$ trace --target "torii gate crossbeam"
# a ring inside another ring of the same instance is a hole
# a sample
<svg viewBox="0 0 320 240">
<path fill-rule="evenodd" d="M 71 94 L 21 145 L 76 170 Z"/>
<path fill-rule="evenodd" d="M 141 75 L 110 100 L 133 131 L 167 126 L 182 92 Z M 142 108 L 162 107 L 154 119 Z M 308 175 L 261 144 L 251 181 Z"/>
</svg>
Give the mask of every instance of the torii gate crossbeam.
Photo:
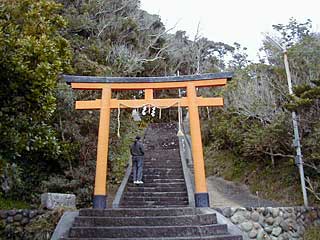
<svg viewBox="0 0 320 240">
<path fill-rule="evenodd" d="M 76 101 L 76 109 L 100 109 L 100 115 L 98 139 L 97 154 L 96 171 L 93 204 L 93 208 L 106 208 L 107 190 L 106 191 L 107 175 L 107 169 L 108 147 L 109 135 L 110 113 L 111 109 L 120 108 L 127 108 L 128 105 L 132 108 L 137 108 L 145 104 L 149 104 L 153 106 L 161 107 L 174 106 L 188 107 L 190 119 L 190 128 L 192 143 L 192 152 L 194 164 L 195 192 L 195 201 L 196 207 L 209 207 L 209 197 L 206 184 L 205 172 L 198 107 L 207 106 L 219 107 L 223 106 L 223 98 L 219 97 L 209 98 L 198 97 L 196 90 L 199 87 L 214 87 L 226 85 L 227 80 L 232 78 L 232 73 L 225 73 L 221 73 L 164 77 L 104 77 L 79 76 L 63 75 L 67 83 L 71 85 L 73 89 L 92 90 L 102 90 L 102 95 L 101 99 L 85 101 Z M 159 89 L 173 89 L 186 88 L 188 97 L 165 99 L 153 99 L 153 91 Z M 112 98 L 112 90 L 145 90 L 145 99 L 120 100 Z"/>
</svg>

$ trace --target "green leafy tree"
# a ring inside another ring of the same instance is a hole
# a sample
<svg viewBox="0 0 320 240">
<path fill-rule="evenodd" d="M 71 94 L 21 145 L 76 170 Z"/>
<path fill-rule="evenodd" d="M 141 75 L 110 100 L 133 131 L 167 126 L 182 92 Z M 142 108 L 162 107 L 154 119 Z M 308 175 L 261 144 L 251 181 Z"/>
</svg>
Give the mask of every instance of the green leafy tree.
<svg viewBox="0 0 320 240">
<path fill-rule="evenodd" d="M 56 107 L 55 90 L 58 74 L 69 70 L 71 53 L 68 42 L 59 34 L 59 30 L 65 26 L 65 22 L 58 12 L 61 6 L 53 1 L 35 0 L 5 0 L 0 2 L 0 110 L 0 160 L 3 166 L 11 162 L 15 162 L 24 169 L 22 176 L 23 180 L 28 180 L 28 184 L 24 185 L 21 191 L 25 190 L 36 182 L 48 172 L 56 167 L 53 160 L 58 158 L 62 151 L 59 141 L 51 124 L 51 119 Z M 30 196 L 30 192 L 25 195 Z"/>
</svg>

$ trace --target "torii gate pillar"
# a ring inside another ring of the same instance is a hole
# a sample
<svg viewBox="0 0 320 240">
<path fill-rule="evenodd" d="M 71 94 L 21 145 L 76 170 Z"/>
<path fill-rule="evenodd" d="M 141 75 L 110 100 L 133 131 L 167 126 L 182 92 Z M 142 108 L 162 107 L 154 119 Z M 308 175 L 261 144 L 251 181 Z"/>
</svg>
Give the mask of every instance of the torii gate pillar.
<svg viewBox="0 0 320 240">
<path fill-rule="evenodd" d="M 205 98 L 197 96 L 196 88 L 201 87 L 209 87 L 224 86 L 227 80 L 232 78 L 232 73 L 216 73 L 212 74 L 165 77 L 123 77 L 101 77 L 79 76 L 63 76 L 66 81 L 71 84 L 73 89 L 91 90 L 102 89 L 102 98 L 88 101 L 76 101 L 76 109 L 100 109 L 100 117 L 98 139 L 95 184 L 93 202 L 93 207 L 102 209 L 106 208 L 107 190 L 107 169 L 108 149 L 110 114 L 111 109 L 124 108 L 130 107 L 137 108 L 143 105 L 149 104 L 153 106 L 164 107 L 170 106 L 177 107 L 188 107 L 189 111 L 191 139 L 192 139 L 192 152 L 194 165 L 195 199 L 195 203 L 196 207 L 209 207 L 209 196 L 207 190 L 203 154 L 199 113 L 198 107 L 208 106 L 219 107 L 223 106 L 223 99 L 220 97 Z M 165 99 L 153 99 L 153 89 L 173 89 L 186 88 L 188 97 Z M 112 98 L 112 90 L 145 90 L 145 99 L 124 100 Z"/>
<path fill-rule="evenodd" d="M 195 205 L 198 207 L 209 207 L 209 197 L 207 189 L 205 173 L 205 168 L 204 164 L 202 143 L 201 132 L 201 128 L 200 124 L 198 107 L 192 99 L 196 99 L 197 95 L 196 94 L 196 90 L 195 86 L 190 82 L 187 87 L 187 91 L 189 102 L 189 112 L 190 130 L 192 142 L 192 151 L 194 167 L 195 197 Z"/>
</svg>

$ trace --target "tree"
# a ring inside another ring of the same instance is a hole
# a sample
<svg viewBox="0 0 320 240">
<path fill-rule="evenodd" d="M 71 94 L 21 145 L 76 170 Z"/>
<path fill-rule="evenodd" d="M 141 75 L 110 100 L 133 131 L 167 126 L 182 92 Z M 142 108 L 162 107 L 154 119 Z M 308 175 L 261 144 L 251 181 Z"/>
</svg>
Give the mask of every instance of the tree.
<svg viewBox="0 0 320 240">
<path fill-rule="evenodd" d="M 7 0 L 1 1 L 0 14 L 0 106 L 0 160 L 3 166 L 15 162 L 21 167 L 28 167 L 31 172 L 24 171 L 23 176 L 32 175 L 39 171 L 44 171 L 39 177 L 56 165 L 50 160 L 58 158 L 62 150 L 50 121 L 56 107 L 55 96 L 55 90 L 58 74 L 69 70 L 71 54 L 68 42 L 59 34 L 59 30 L 65 26 L 65 22 L 58 12 L 60 5 L 52 1 L 36 0 Z"/>
</svg>

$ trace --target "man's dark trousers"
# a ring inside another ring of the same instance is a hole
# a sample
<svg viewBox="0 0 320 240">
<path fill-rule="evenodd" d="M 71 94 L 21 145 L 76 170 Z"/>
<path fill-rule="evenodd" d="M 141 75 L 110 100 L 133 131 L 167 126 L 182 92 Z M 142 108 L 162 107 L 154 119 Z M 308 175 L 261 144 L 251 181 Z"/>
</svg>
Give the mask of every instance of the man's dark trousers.
<svg viewBox="0 0 320 240">
<path fill-rule="evenodd" d="M 133 168 L 133 181 L 142 181 L 142 177 L 143 165 L 144 156 L 132 156 Z"/>
</svg>

